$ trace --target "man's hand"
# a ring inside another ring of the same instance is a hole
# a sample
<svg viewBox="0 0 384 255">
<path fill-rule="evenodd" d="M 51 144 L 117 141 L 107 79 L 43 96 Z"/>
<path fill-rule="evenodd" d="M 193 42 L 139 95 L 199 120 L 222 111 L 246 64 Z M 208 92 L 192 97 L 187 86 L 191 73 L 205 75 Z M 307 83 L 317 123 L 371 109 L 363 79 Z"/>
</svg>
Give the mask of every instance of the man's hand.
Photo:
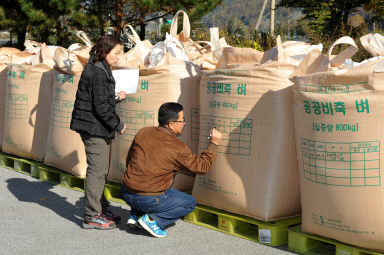
<svg viewBox="0 0 384 255">
<path fill-rule="evenodd" d="M 127 127 L 125 123 L 124 126 L 125 127 L 121 130 L 120 134 L 123 135 Z"/>
<path fill-rule="evenodd" d="M 120 101 L 126 98 L 126 92 L 125 91 L 121 91 L 117 93 L 118 98 Z"/>
<path fill-rule="evenodd" d="M 212 128 L 210 134 L 210 142 L 214 144 L 219 145 L 220 141 L 221 141 L 222 135 L 216 128 Z"/>
</svg>

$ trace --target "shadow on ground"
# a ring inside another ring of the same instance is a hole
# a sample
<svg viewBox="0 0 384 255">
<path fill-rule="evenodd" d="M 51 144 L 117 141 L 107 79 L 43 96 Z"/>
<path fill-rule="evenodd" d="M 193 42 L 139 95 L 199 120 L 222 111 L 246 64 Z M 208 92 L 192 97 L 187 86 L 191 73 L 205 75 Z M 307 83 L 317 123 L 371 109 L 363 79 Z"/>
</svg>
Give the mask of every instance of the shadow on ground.
<svg viewBox="0 0 384 255">
<path fill-rule="evenodd" d="M 21 178 L 13 178 L 6 180 L 8 189 L 19 201 L 39 204 L 39 205 L 47 208 L 51 210 L 61 217 L 81 227 L 83 222 L 85 200 L 83 196 L 78 199 L 75 204 L 68 202 L 66 197 L 60 196 L 51 190 L 56 186 L 49 183 L 36 181 L 31 181 Z M 121 215 L 122 219 L 121 223 L 118 226 L 120 230 L 127 231 L 126 222 L 130 211 L 120 206 L 111 205 L 110 210 L 116 214 Z"/>
</svg>

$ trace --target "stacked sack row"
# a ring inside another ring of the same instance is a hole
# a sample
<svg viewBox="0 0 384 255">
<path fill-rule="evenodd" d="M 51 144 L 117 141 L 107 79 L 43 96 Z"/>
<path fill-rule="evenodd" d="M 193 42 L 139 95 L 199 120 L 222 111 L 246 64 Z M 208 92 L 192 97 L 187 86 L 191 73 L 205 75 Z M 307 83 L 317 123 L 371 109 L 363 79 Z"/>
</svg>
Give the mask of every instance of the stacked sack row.
<svg viewBox="0 0 384 255">
<path fill-rule="evenodd" d="M 162 102 L 173 101 L 183 104 L 187 124 L 181 138 L 196 154 L 206 149 L 210 129 L 215 126 L 223 135 L 215 164 L 208 174 L 195 177 L 177 175 L 173 187 L 183 191 L 190 191 L 199 203 L 265 221 L 277 220 L 302 214 L 302 231 L 328 237 L 358 246 L 384 251 L 384 232 L 384 211 L 380 141 L 383 135 L 382 116 L 384 110 L 381 98 L 384 64 L 378 59 L 359 64 L 349 61 L 358 48 L 350 38 L 343 38 L 335 42 L 326 55 L 321 54 L 322 46 L 300 42 L 283 42 L 278 38 L 276 47 L 266 52 L 228 46 L 219 36 L 217 28 L 211 30 L 211 42 L 195 42 L 190 39 L 190 27 L 187 13 L 180 11 L 174 17 L 170 31 L 165 40 L 153 46 L 149 41 L 141 41 L 131 26 L 126 27 L 132 32 L 126 36 L 136 45 L 120 59 L 117 69 L 136 68 L 140 73 L 137 93 L 129 95 L 116 109 L 122 121 L 127 124 L 127 131 L 112 141 L 108 180 L 120 182 L 125 169 L 126 154 L 137 131 L 144 126 L 157 125 L 157 111 Z M 91 43 L 83 34 L 87 46 L 74 45 L 66 49 L 57 47 L 53 55 L 45 44 L 39 45 L 39 51 L 34 53 L 0 49 L 0 64 L 1 76 L 0 132 L 0 143 L 5 152 L 39 160 L 81 177 L 85 177 L 86 167 L 84 147 L 78 134 L 68 129 L 79 77 L 88 60 Z M 382 55 L 375 46 L 376 36 L 368 35 L 360 40 L 372 54 Z M 350 48 L 336 56 L 331 55 L 333 47 L 342 43 L 351 44 Z M 183 30 L 177 35 L 178 14 L 183 14 Z"/>
<path fill-rule="evenodd" d="M 361 247 L 384 252 L 384 216 L 382 160 L 383 112 L 384 59 L 384 36 L 368 34 L 360 39 L 363 46 L 375 57 L 356 64 L 350 60 L 358 49 L 354 41 L 348 37 L 341 38 L 332 45 L 326 55 L 321 54 L 321 48 L 294 42 L 277 43 L 277 47 L 264 53 L 251 50 L 225 47 L 220 52 L 220 68 L 210 71 L 202 71 L 200 86 L 200 150 L 204 149 L 208 130 L 215 125 L 223 134 L 223 140 L 213 169 L 206 175 L 196 177 L 192 193 L 198 202 L 236 213 L 267 221 L 293 216 L 302 213 L 302 228 L 304 232 L 323 236 Z M 336 56 L 330 54 L 338 44 L 349 44 L 349 48 Z M 229 61 L 231 53 L 235 56 Z"/>
<path fill-rule="evenodd" d="M 14 48 L 0 48 L 1 85 L 0 124 L 0 143 L 2 151 L 28 158 L 34 159 L 67 171 L 84 179 L 87 167 L 84 146 L 78 134 L 70 130 L 69 126 L 79 79 L 82 72 L 89 59 L 89 51 L 93 44 L 83 32 L 77 35 L 84 41 L 86 45 L 74 44 L 67 49 L 56 46 L 50 46 L 30 41 L 25 42 L 26 49 L 22 52 Z M 197 56 L 207 51 L 207 49 L 189 40 L 189 32 L 177 36 L 177 17 L 174 24 L 169 35 L 170 40 L 164 47 L 163 55 L 156 56 L 161 61 L 149 63 L 149 54 L 153 46 L 149 41 L 141 41 L 132 27 L 128 26 L 131 31 L 131 35 L 127 34 L 135 47 L 122 56 L 116 69 L 131 68 L 140 69 L 140 79 L 137 93 L 127 96 L 126 100 L 120 104 L 117 110 L 123 122 L 128 124 L 128 129 L 123 136 L 119 136 L 112 145 L 111 154 L 111 165 L 108 180 L 120 182 L 125 168 L 125 157 L 134 135 L 142 127 L 150 125 L 157 125 L 157 110 L 164 101 L 176 101 L 182 103 L 188 111 L 191 107 L 198 108 L 199 85 L 201 74 L 199 65 L 186 60 L 187 56 L 180 57 L 180 53 L 185 54 L 184 47 L 176 38 L 180 36 L 191 43 L 191 48 L 188 52 Z M 178 176 L 174 185 L 181 190 L 192 190 L 194 178 L 190 177 Z M 180 138 L 197 153 L 198 141 L 192 141 L 189 136 L 185 135 Z M 190 27 L 188 17 L 185 13 L 185 27 Z"/>
<path fill-rule="evenodd" d="M 0 48 L 1 85 L 0 126 L 0 139 L 2 151 L 28 158 L 34 159 L 70 172 L 79 177 L 85 177 L 86 162 L 84 148 L 80 138 L 77 134 L 69 130 L 69 124 L 80 74 L 88 61 L 90 47 L 77 44 L 73 44 L 67 49 L 55 46 L 51 46 L 29 41 L 25 41 L 26 48 L 23 52 L 10 48 Z"/>
</svg>

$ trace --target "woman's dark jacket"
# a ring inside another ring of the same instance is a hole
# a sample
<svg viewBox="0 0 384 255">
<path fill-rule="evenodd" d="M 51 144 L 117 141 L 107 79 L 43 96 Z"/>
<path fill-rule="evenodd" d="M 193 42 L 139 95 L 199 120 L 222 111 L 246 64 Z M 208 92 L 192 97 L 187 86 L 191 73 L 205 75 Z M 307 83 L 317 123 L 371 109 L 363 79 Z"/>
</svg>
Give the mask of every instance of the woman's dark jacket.
<svg viewBox="0 0 384 255">
<path fill-rule="evenodd" d="M 124 125 L 120 120 L 115 110 L 115 105 L 119 102 L 115 98 L 115 82 L 108 64 L 104 61 L 93 63 L 93 57 L 92 55 L 82 74 L 78 86 L 70 127 L 73 130 L 79 133 L 101 138 L 110 139 L 114 138 L 115 131 L 119 132 L 123 129 Z"/>
</svg>

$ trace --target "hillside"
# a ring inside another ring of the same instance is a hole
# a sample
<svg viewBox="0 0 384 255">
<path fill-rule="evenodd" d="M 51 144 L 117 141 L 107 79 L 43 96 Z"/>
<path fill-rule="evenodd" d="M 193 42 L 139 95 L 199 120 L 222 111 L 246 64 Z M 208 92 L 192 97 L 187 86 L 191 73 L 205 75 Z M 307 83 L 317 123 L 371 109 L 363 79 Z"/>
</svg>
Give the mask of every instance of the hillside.
<svg viewBox="0 0 384 255">
<path fill-rule="evenodd" d="M 222 27 L 226 25 L 230 19 L 236 18 L 240 20 L 247 26 L 253 27 L 256 23 L 261 9 L 262 8 L 263 0 L 223 0 L 222 4 L 209 14 L 204 17 L 202 21 L 209 27 L 217 26 Z M 300 10 L 295 9 L 283 8 L 276 8 L 275 15 L 275 24 L 293 24 L 299 19 L 301 14 Z M 268 30 L 270 21 L 270 3 L 269 1 L 263 15 L 259 30 Z M 276 5 L 278 2 L 276 0 Z"/>
</svg>

